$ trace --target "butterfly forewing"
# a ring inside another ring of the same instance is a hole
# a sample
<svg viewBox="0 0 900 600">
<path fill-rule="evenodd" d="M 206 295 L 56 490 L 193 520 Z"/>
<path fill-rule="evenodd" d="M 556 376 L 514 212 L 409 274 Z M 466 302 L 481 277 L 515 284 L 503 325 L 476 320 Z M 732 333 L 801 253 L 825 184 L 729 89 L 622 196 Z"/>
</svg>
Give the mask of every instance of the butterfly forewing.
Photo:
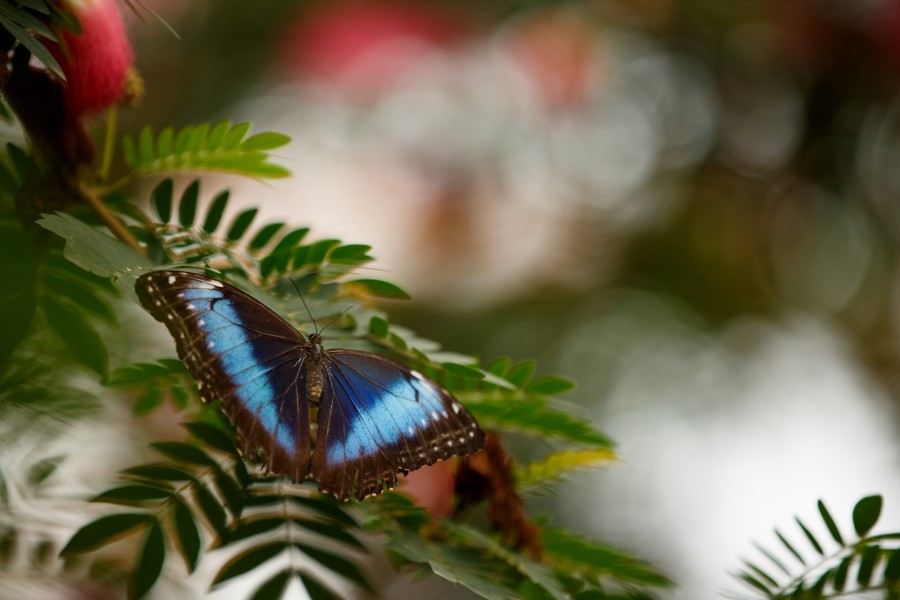
<svg viewBox="0 0 900 600">
<path fill-rule="evenodd" d="M 322 488 L 342 498 L 353 496 L 360 499 L 397 486 L 398 475 L 455 455 L 466 455 L 480 450 L 484 444 L 484 435 L 473 418 L 458 401 L 440 387 L 407 367 L 374 354 L 345 350 L 326 351 L 324 389 L 318 417 L 317 449 L 313 457 L 312 474 Z"/>
<path fill-rule="evenodd" d="M 260 450 L 272 472 L 301 481 L 309 474 L 310 452 L 309 409 L 305 395 L 304 361 L 306 342 L 302 335 L 275 313 L 242 291 L 216 280 L 195 274 L 177 271 L 161 271 L 143 275 L 137 280 L 135 288 L 142 305 L 158 320 L 164 323 L 175 340 L 179 356 L 199 383 L 205 401 L 221 400 L 222 409 L 237 429 L 240 448 L 251 458 Z"/>
<path fill-rule="evenodd" d="M 398 475 L 455 455 L 468 455 L 484 447 L 484 435 L 471 415 L 448 392 L 409 368 L 374 354 L 348 350 L 323 351 L 318 333 L 308 340 L 269 308 L 237 288 L 198 274 L 176 271 L 160 271 L 141 276 L 134 286 L 142 305 L 158 320 L 164 323 L 176 341 L 178 353 L 198 382 L 205 401 L 221 400 L 222 409 L 236 428 L 241 449 L 252 460 L 259 451 L 272 472 L 300 481 L 311 473 L 323 489 L 341 498 L 364 498 L 397 486 Z M 318 430 L 315 452 L 311 451 L 310 400 L 318 406 Z"/>
</svg>

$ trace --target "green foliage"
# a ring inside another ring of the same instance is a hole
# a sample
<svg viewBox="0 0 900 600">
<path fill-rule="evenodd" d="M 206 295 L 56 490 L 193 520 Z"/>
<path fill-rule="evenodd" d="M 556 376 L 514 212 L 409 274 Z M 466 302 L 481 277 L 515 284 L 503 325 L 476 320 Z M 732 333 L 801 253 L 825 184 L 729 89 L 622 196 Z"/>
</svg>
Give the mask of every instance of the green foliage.
<svg viewBox="0 0 900 600">
<path fill-rule="evenodd" d="M 92 502 L 121 508 L 82 526 L 59 553 L 66 559 L 91 552 L 126 537 L 134 537 L 134 560 L 127 588 L 130 599 L 148 596 L 172 559 L 193 573 L 211 548 L 230 554 L 212 580 L 213 587 L 225 587 L 240 575 L 278 563 L 279 568 L 252 593 L 252 598 L 277 598 L 295 580 L 313 598 L 337 598 L 342 594 L 321 578 L 326 572 L 367 593 L 376 591 L 359 560 L 375 547 L 362 541 L 379 534 L 394 564 L 441 576 L 488 598 L 566 598 L 577 592 L 609 595 L 603 585 L 654 587 L 669 583 L 647 566 L 642 580 L 638 562 L 579 538 L 580 550 L 599 559 L 583 559 L 576 570 L 572 539 L 539 560 L 475 525 L 484 519 L 484 503 L 473 505 L 466 516 L 438 523 L 400 494 L 389 493 L 365 502 L 344 504 L 306 484 L 290 484 L 251 468 L 235 448 L 233 433 L 215 406 L 204 406 L 183 363 L 169 358 L 108 367 L 119 359 L 109 341 L 120 333 L 116 290 L 132 298 L 135 275 L 160 265 L 209 269 L 265 302 L 303 332 L 327 326 L 327 345 L 385 352 L 417 368 L 458 396 L 487 427 L 499 433 L 524 434 L 546 443 L 547 455 L 515 470 L 520 494 L 532 493 L 577 470 L 601 465 L 615 458 L 608 439 L 555 398 L 573 387 L 567 379 L 539 374 L 533 361 L 517 363 L 501 358 L 484 369 L 477 358 L 445 351 L 435 342 L 393 324 L 373 303 L 374 297 L 407 298 L 407 293 L 392 283 L 355 274 L 372 259 L 370 246 L 316 238 L 307 227 L 292 227 L 283 222 L 259 223 L 255 207 L 232 213 L 227 190 L 203 204 L 199 179 L 177 190 L 173 179 L 161 180 L 145 199 L 118 193 L 105 197 L 109 208 L 135 238 L 130 247 L 107 232 L 109 221 L 75 211 L 43 215 L 34 230 L 20 228 L 11 209 L 31 166 L 26 153 L 11 145 L 0 165 L 0 230 L 22 259 L 10 268 L 14 293 L 0 295 L 0 305 L 15 314 L 0 350 L 12 358 L 0 381 L 9 383 L 13 399 L 37 399 L 40 406 L 52 406 L 53 393 L 43 385 L 27 396 L 29 386 L 70 368 L 93 374 L 109 393 L 124 393 L 134 399 L 133 414 L 146 415 L 171 402 L 173 409 L 192 416 L 185 426 L 189 439 L 151 443 L 158 459 L 122 470 L 117 484 L 93 496 Z M 131 176 L 185 169 L 219 170 L 257 177 L 279 177 L 288 173 L 270 162 L 269 151 L 289 141 L 276 133 L 246 137 L 250 126 L 225 123 L 159 131 L 144 129 L 136 139 L 126 138 L 123 145 Z M 36 375 L 20 366 L 34 360 L 33 347 L 52 356 L 53 343 L 65 365 Z M 0 387 L 0 410 L 15 404 L 7 398 Z"/>
<path fill-rule="evenodd" d="M 46 46 L 39 38 L 43 38 L 52 42 L 57 42 L 58 38 L 48 24 L 65 27 L 76 32 L 80 30 L 77 20 L 71 14 L 61 11 L 56 3 L 45 0 L 20 0 L 16 2 L 8 1 L 0 2 L 0 26 L 8 32 L 56 75 L 65 81 L 61 67 Z"/>
<path fill-rule="evenodd" d="M 774 531 L 786 555 L 780 559 L 774 552 L 758 547 L 761 552 L 776 570 L 746 561 L 742 570 L 735 576 L 755 591 L 759 598 L 815 600 L 848 596 L 864 592 L 881 592 L 886 600 L 897 598 L 900 593 L 900 532 L 870 535 L 881 513 L 882 497 L 875 495 L 863 498 L 855 505 L 852 516 L 856 539 L 848 542 L 822 500 L 817 503 L 822 522 L 832 539 L 833 544 L 818 539 L 802 521 L 796 519 L 797 525 L 814 553 L 812 557 L 806 555 L 780 531 Z"/>
<path fill-rule="evenodd" d="M 186 170 L 197 171 L 213 171 L 237 174 L 260 178 L 275 178 L 288 176 L 291 172 L 271 162 L 268 152 L 287 144 L 290 140 L 287 136 L 277 133 L 265 132 L 246 137 L 250 129 L 250 123 L 232 124 L 228 121 L 222 121 L 212 125 L 205 123 L 186 127 L 176 132 L 172 127 L 165 128 L 156 135 L 149 126 L 142 129 L 136 140 L 129 135 L 123 138 L 123 151 L 126 164 L 138 175 Z"/>
<path fill-rule="evenodd" d="M 111 375 L 108 386 L 139 389 L 138 399 L 133 408 L 133 413 L 136 417 L 157 409 L 166 397 L 170 398 L 177 410 L 185 410 L 192 399 L 196 398 L 196 385 L 181 361 L 170 359 L 163 359 L 155 363 L 138 363 L 120 368 Z"/>
</svg>

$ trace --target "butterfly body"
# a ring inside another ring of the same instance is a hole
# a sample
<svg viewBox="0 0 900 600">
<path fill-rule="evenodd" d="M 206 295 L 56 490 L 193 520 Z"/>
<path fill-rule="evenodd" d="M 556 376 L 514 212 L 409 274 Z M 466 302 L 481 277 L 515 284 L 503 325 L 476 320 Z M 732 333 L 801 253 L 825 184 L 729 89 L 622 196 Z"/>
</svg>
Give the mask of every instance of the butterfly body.
<svg viewBox="0 0 900 600">
<path fill-rule="evenodd" d="M 222 410 L 236 428 L 240 450 L 250 458 L 261 455 L 270 471 L 299 482 L 311 475 L 323 489 L 343 499 L 351 497 L 362 499 L 396 486 L 399 475 L 452 456 L 474 453 L 484 446 L 484 433 L 463 406 L 447 392 L 414 370 L 376 354 L 344 349 L 326 350 L 318 333 L 305 337 L 269 308 L 237 288 L 203 275 L 179 271 L 158 271 L 139 277 L 135 288 L 142 305 L 155 318 L 165 324 L 175 340 L 178 353 L 199 384 L 204 401 L 220 401 Z M 314 439 L 311 433 L 312 419 L 316 422 Z"/>
</svg>

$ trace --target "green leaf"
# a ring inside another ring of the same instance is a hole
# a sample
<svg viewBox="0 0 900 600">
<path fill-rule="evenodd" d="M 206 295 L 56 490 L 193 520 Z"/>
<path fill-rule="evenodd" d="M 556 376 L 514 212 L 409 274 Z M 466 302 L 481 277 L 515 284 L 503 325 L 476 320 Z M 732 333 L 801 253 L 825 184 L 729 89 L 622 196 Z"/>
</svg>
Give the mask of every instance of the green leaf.
<svg viewBox="0 0 900 600">
<path fill-rule="evenodd" d="M 185 127 L 176 134 L 172 143 L 172 129 L 166 128 L 159 134 L 156 146 L 158 153 L 154 151 L 153 131 L 146 127 L 138 137 L 137 148 L 133 153 L 134 143 L 127 135 L 125 139 L 126 154 L 129 164 L 138 175 L 183 170 L 201 170 L 234 173 L 259 178 L 282 177 L 289 175 L 289 171 L 271 162 L 268 151 L 285 143 L 289 139 L 281 134 L 271 133 L 257 134 L 245 140 L 245 136 L 249 130 L 249 124 L 243 123 L 235 125 L 229 129 L 227 122 L 217 124 L 211 128 L 208 123 Z"/>
<path fill-rule="evenodd" d="M 275 222 L 267 225 L 260 229 L 249 244 L 250 248 L 255 251 L 258 251 L 265 247 L 286 224 L 282 222 Z"/>
<path fill-rule="evenodd" d="M 283 273 L 287 268 L 289 262 L 293 254 L 294 248 L 298 245 L 310 230 L 307 228 L 300 228 L 291 231 L 279 240 L 270 254 L 263 259 L 260 264 L 260 272 L 264 277 L 268 277 L 272 272 Z"/>
<path fill-rule="evenodd" d="M 488 554 L 499 558 L 529 580 L 539 588 L 541 597 L 562 600 L 570 597 L 551 569 L 518 553 L 513 552 L 496 540 L 471 527 L 453 522 L 446 522 L 445 526 L 463 541 L 483 549 Z"/>
<path fill-rule="evenodd" d="M 249 131 L 251 125 L 247 122 L 243 122 L 234 125 L 229 131 L 227 131 L 223 139 L 222 146 L 225 149 L 233 149 L 237 147 Z"/>
<path fill-rule="evenodd" d="M 292 570 L 284 570 L 279 572 L 264 583 L 259 587 L 251 598 L 251 600 L 280 600 L 282 597 L 293 574 Z"/>
<path fill-rule="evenodd" d="M 66 239 L 64 255 L 69 261 L 87 271 L 106 278 L 115 274 L 142 267 L 148 268 L 152 266 L 149 260 L 129 248 L 117 240 L 83 223 L 73 216 L 63 213 L 57 213 L 53 215 L 46 215 L 36 223 Z"/>
<path fill-rule="evenodd" d="M 150 126 L 144 126 L 139 134 L 137 146 L 138 148 L 138 156 L 140 163 L 150 163 L 154 158 L 154 147 L 152 131 Z"/>
<path fill-rule="evenodd" d="M 848 555 L 843 559 L 835 570 L 832 584 L 835 590 L 839 592 L 844 590 L 846 583 L 850 565 L 853 559 L 853 555 Z"/>
<path fill-rule="evenodd" d="M 818 500 L 818 508 L 823 520 L 834 540 L 840 545 L 844 545 L 843 539 L 838 529 L 834 520 L 825 506 L 823 500 Z"/>
<path fill-rule="evenodd" d="M 132 410 L 133 416 L 141 416 L 150 413 L 161 405 L 163 398 L 163 391 L 158 384 L 154 383 L 147 386 L 140 395 Z"/>
<path fill-rule="evenodd" d="M 465 365 L 452 362 L 444 362 L 440 364 L 448 373 L 470 379 L 479 380 L 483 378 L 484 376 L 483 372 L 479 369 Z"/>
<path fill-rule="evenodd" d="M 207 150 L 213 151 L 219 149 L 226 133 L 229 129 L 231 125 L 230 121 L 225 120 L 217 123 L 210 129 L 205 146 Z"/>
<path fill-rule="evenodd" d="M 133 467 L 122 471 L 122 475 L 138 477 L 151 480 L 164 481 L 189 481 L 194 479 L 194 475 L 183 470 L 164 464 L 151 464 Z"/>
<path fill-rule="evenodd" d="M 616 460 L 616 455 L 610 449 L 601 449 L 575 450 L 567 450 L 554 453 L 539 461 L 531 462 L 516 469 L 516 483 L 521 488 L 560 479 L 570 472 L 578 469 L 595 468 Z"/>
<path fill-rule="evenodd" d="M 346 544 L 364 552 L 368 552 L 367 547 L 355 536 L 344 529 L 336 527 L 332 524 L 308 519 L 295 518 L 291 521 L 301 528 L 320 535 L 332 541 Z"/>
<path fill-rule="evenodd" d="M 369 295 L 383 298 L 396 299 L 409 299 L 410 295 L 401 288 L 391 283 L 379 280 L 369 279 L 355 279 L 347 282 L 343 285 L 361 289 Z"/>
<path fill-rule="evenodd" d="M 434 574 L 450 582 L 467 588 L 480 596 L 489 600 L 512 600 L 519 597 L 510 590 L 520 580 L 512 575 L 508 566 L 494 558 L 474 548 L 460 548 L 454 545 L 432 542 L 415 534 L 407 533 L 389 536 L 384 548 L 415 564 L 427 565 Z"/>
<path fill-rule="evenodd" d="M 357 523 L 336 500 L 333 500 L 329 497 L 308 497 L 291 495 L 287 497 L 290 501 L 299 506 L 317 513 L 323 516 L 347 527 L 356 527 Z"/>
<path fill-rule="evenodd" d="M 45 315 L 52 329 L 62 340 L 68 348 L 74 360 L 92 369 L 100 375 L 105 377 L 108 367 L 108 356 L 106 347 L 102 340 L 90 323 L 83 318 L 82 314 L 66 302 L 57 300 L 54 296 L 43 295 L 40 300 Z"/>
<path fill-rule="evenodd" d="M 799 518 L 795 517 L 795 521 L 804 533 L 807 539 L 813 547 L 820 555 L 824 556 L 824 551 L 822 547 L 814 536 L 811 532 Z"/>
<path fill-rule="evenodd" d="M 174 136 L 174 129 L 171 127 L 165 127 L 160 133 L 157 139 L 157 155 L 161 157 L 168 156 L 172 152 Z"/>
<path fill-rule="evenodd" d="M 222 541 L 222 545 L 229 545 L 242 540 L 264 533 L 271 531 L 286 524 L 285 517 L 256 517 L 243 520 L 235 527 L 227 532 Z"/>
<path fill-rule="evenodd" d="M 778 588 L 778 584 L 776 580 L 770 575 L 759 567 L 750 562 L 744 561 L 744 562 L 748 569 L 754 573 L 759 577 L 769 586 L 772 591 Z"/>
<path fill-rule="evenodd" d="M 145 513 L 122 513 L 102 517 L 80 528 L 67 543 L 60 553 L 61 556 L 88 552 L 109 544 L 124 536 L 139 527 L 144 527 L 155 522 L 155 518 Z"/>
<path fill-rule="evenodd" d="M 12 7 L 8 2 L 2 5 L 4 9 L 0 14 L 0 24 L 50 70 L 65 82 L 65 76 L 58 62 L 44 44 L 31 35 L 22 25 L 21 17 L 23 14 L 27 15 L 24 10 Z"/>
<path fill-rule="evenodd" d="M 385 337 L 388 333 L 389 329 L 389 325 L 387 321 L 382 318 L 374 315 L 370 320 L 369 325 L 369 332 L 374 336 L 381 338 Z"/>
<path fill-rule="evenodd" d="M 123 136 L 122 142 L 124 161 L 128 167 L 133 168 L 139 163 L 139 160 L 134 140 L 129 136 Z"/>
<path fill-rule="evenodd" d="M 220 536 L 224 535 L 227 516 L 224 510 L 215 497 L 205 485 L 198 483 L 193 484 L 195 498 L 197 502 L 208 522 L 215 532 Z"/>
<path fill-rule="evenodd" d="M 237 455 L 237 451 L 234 443 L 230 437 L 218 427 L 207 423 L 197 422 L 186 422 L 181 424 L 194 437 L 210 447 L 232 456 Z"/>
<path fill-rule="evenodd" d="M 744 572 L 742 572 L 737 575 L 741 580 L 758 590 L 762 592 L 768 596 L 770 596 L 771 592 L 770 588 L 764 584 L 751 574 Z"/>
<path fill-rule="evenodd" d="M 107 503 L 131 505 L 140 504 L 147 501 L 158 501 L 171 497 L 173 492 L 163 489 L 142 485 L 127 485 L 108 490 L 92 498 L 90 502 L 103 502 Z"/>
<path fill-rule="evenodd" d="M 188 506 L 182 501 L 180 497 L 176 496 L 176 500 L 173 504 L 171 515 L 172 522 L 177 548 L 185 563 L 188 573 L 193 573 L 198 561 L 201 547 L 201 541 L 198 527 Z"/>
<path fill-rule="evenodd" d="M 179 221 L 182 227 L 188 228 L 192 226 L 196 215 L 196 211 L 199 199 L 200 184 L 200 180 L 194 180 L 185 190 L 182 195 L 179 205 Z"/>
<path fill-rule="evenodd" d="M 336 239 L 324 239 L 306 246 L 302 246 L 296 249 L 293 256 L 293 264 L 294 268 L 298 269 L 305 266 L 313 266 L 320 265 L 328 254 L 331 249 L 338 245 L 340 241 Z"/>
<path fill-rule="evenodd" d="M 226 190 L 218 194 L 213 200 L 207 213 L 203 226 L 204 231 L 210 233 L 214 233 L 220 222 L 228 203 L 229 197 L 229 191 Z"/>
<path fill-rule="evenodd" d="M 232 478 L 220 468 L 215 469 L 214 480 L 217 488 L 224 499 L 230 511 L 235 517 L 241 514 L 244 504 L 244 496 L 243 491 L 236 481 Z"/>
<path fill-rule="evenodd" d="M 252 136 L 243 141 L 243 148 L 247 150 L 265 151 L 270 150 L 286 145 L 292 141 L 290 137 L 282 134 L 270 132 L 264 132 Z"/>
<path fill-rule="evenodd" d="M 536 367 L 536 362 L 532 360 L 525 360 L 513 366 L 506 377 L 506 379 L 521 389 L 530 380 Z"/>
<path fill-rule="evenodd" d="M 129 599 L 136 600 L 144 597 L 154 585 L 162 571 L 165 555 L 165 544 L 162 529 L 158 521 L 154 521 L 147 532 L 146 538 L 137 560 L 129 587 Z"/>
<path fill-rule="evenodd" d="M 240 239 L 247 230 L 255 218 L 258 212 L 258 208 L 253 208 L 240 212 L 234 220 L 232 225 L 227 235 L 228 241 L 234 242 Z"/>
<path fill-rule="evenodd" d="M 159 452 L 169 457 L 186 463 L 209 467 L 215 467 L 219 464 L 202 450 L 194 446 L 180 442 L 158 442 L 149 445 Z"/>
<path fill-rule="evenodd" d="M 368 256 L 368 251 L 371 250 L 371 246 L 365 245 L 343 245 L 334 248 L 328 255 L 329 262 L 349 262 L 356 263 L 371 260 L 371 256 Z"/>
<path fill-rule="evenodd" d="M 881 556 L 881 548 L 877 545 L 873 545 L 865 548 L 862 553 L 857 575 L 857 583 L 863 588 L 869 587 L 873 573 Z"/>
<path fill-rule="evenodd" d="M 884 580 L 893 583 L 895 582 L 900 581 L 900 548 L 893 550 L 887 562 L 884 572 Z"/>
<path fill-rule="evenodd" d="M 91 282 L 71 271 L 55 268 L 46 267 L 43 283 L 49 294 L 65 298 L 108 323 L 115 324 L 117 320 L 116 315 L 109 303 L 98 294 L 99 290 L 94 287 Z"/>
<path fill-rule="evenodd" d="M 9 358 L 29 333 L 37 305 L 37 265 L 35 253 L 35 237 L 32 232 L 27 232 L 17 225 L 0 221 L 0 256 L 15 256 L 17 260 L 0 260 L 0 281 L 5 282 L 0 296 L 0 364 L 6 365 Z"/>
<path fill-rule="evenodd" d="M 26 474 L 26 481 L 31 488 L 36 488 L 46 481 L 57 469 L 60 463 L 65 457 L 63 456 L 55 456 L 40 460 L 29 467 Z"/>
<path fill-rule="evenodd" d="M 855 506 L 853 510 L 853 522 L 856 533 L 861 538 L 865 537 L 878 521 L 882 507 L 882 496 L 878 495 L 873 495 L 861 499 Z"/>
<path fill-rule="evenodd" d="M 550 407 L 545 399 L 538 397 L 533 397 L 522 400 L 515 400 L 501 396 L 481 401 L 470 401 L 465 404 L 480 423 L 492 425 L 500 429 L 506 429 L 541 435 L 545 437 L 605 448 L 612 448 L 613 444 L 611 440 L 594 429 L 589 422 Z"/>
<path fill-rule="evenodd" d="M 341 600 L 341 596 L 337 595 L 312 574 L 302 569 L 299 574 L 302 584 L 306 590 L 311 600 Z"/>
<path fill-rule="evenodd" d="M 309 545 L 301 542 L 294 542 L 293 545 L 300 551 L 312 559 L 329 569 L 351 581 L 366 590 L 373 592 L 376 590 L 356 564 L 336 554 Z"/>
<path fill-rule="evenodd" d="M 780 559 L 770 552 L 763 547 L 758 544 L 754 544 L 759 551 L 771 562 L 783 572 L 787 575 L 791 577 L 791 572 L 784 564 Z"/>
<path fill-rule="evenodd" d="M 798 561 L 802 565 L 806 564 L 802 556 L 786 538 L 776 528 L 775 533 L 778 538 L 782 543 L 788 550 Z"/>
<path fill-rule="evenodd" d="M 574 388 L 575 384 L 570 380 L 562 377 L 554 376 L 542 376 L 532 379 L 525 388 L 528 393 L 552 396 L 566 392 Z"/>
<path fill-rule="evenodd" d="M 288 547 L 287 543 L 282 541 L 277 541 L 253 547 L 238 554 L 228 561 L 218 572 L 214 577 L 211 585 L 215 587 L 228 580 L 248 572 L 278 555 Z"/>
</svg>

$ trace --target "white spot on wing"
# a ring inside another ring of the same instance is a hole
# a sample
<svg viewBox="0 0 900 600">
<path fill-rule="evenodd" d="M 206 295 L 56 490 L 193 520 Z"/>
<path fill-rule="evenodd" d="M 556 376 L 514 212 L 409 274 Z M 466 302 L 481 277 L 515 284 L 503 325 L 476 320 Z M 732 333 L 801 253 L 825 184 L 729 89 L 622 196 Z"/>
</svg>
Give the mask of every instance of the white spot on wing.
<svg viewBox="0 0 900 600">
<path fill-rule="evenodd" d="M 407 432 L 409 435 L 413 435 L 414 434 L 414 430 L 412 426 L 411 426 L 407 428 Z"/>
<path fill-rule="evenodd" d="M 203 326 L 205 325 L 205 321 L 204 319 L 200 319 L 199 321 L 198 319 L 198 326 L 202 327 Z"/>
<path fill-rule="evenodd" d="M 176 279 L 176 277 L 172 275 L 171 274 L 168 278 L 168 283 L 171 285 L 175 283 Z"/>
<path fill-rule="evenodd" d="M 421 425 L 423 426 L 427 426 L 427 422 L 423 417 L 420 421 Z"/>
<path fill-rule="evenodd" d="M 436 411 L 432 411 L 431 416 L 433 420 L 438 420 L 439 417 L 437 412 Z"/>
<path fill-rule="evenodd" d="M 218 288 L 222 288 L 223 286 L 222 282 L 215 280 L 210 280 L 210 284 Z"/>
<path fill-rule="evenodd" d="M 458 414 L 460 411 L 462 407 L 461 406 L 458 402 L 454 402 L 451 406 L 452 410 L 453 410 L 454 414 Z"/>
<path fill-rule="evenodd" d="M 469 432 L 469 436 L 470 438 L 474 438 L 475 437 L 475 433 L 474 430 Z"/>
<path fill-rule="evenodd" d="M 185 307 L 189 310 L 194 310 L 195 308 L 195 306 L 192 302 L 191 304 L 189 304 Z"/>
<path fill-rule="evenodd" d="M 208 341 L 207 347 L 211 349 L 215 346 L 215 342 L 211 341 L 209 343 Z"/>
</svg>

